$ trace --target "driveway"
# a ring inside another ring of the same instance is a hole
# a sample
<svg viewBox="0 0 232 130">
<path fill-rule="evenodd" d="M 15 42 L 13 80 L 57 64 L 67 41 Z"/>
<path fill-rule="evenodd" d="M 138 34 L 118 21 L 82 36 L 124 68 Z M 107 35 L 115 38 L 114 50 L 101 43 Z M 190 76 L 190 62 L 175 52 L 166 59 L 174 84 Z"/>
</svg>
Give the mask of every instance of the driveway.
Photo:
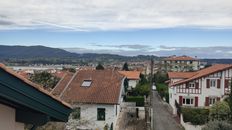
<svg viewBox="0 0 232 130">
<path fill-rule="evenodd" d="M 162 101 L 160 97 L 159 98 L 158 93 L 157 91 L 153 91 L 153 99 L 152 103 L 153 109 L 153 130 L 182 130 L 182 129 L 175 119 L 174 119 L 172 114 L 168 111 L 167 106 L 165 106 L 165 105 Z"/>
</svg>

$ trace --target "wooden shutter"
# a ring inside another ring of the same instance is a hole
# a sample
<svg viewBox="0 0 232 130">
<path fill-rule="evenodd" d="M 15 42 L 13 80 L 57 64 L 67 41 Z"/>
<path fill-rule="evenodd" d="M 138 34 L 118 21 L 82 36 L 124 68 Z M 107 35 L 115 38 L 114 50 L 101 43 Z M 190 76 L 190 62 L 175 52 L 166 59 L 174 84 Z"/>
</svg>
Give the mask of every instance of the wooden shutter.
<svg viewBox="0 0 232 130">
<path fill-rule="evenodd" d="M 182 106 L 183 98 L 182 96 L 179 96 L 179 105 Z"/>
<path fill-rule="evenodd" d="M 210 79 L 207 79 L 206 82 L 206 88 L 210 88 Z"/>
<path fill-rule="evenodd" d="M 217 101 L 220 101 L 220 97 L 217 97 Z"/>
<path fill-rule="evenodd" d="M 209 97 L 205 97 L 205 106 L 209 106 Z"/>
<path fill-rule="evenodd" d="M 195 100 L 195 107 L 198 107 L 198 97 L 196 95 Z"/>
<path fill-rule="evenodd" d="M 195 84 L 195 88 L 198 89 L 199 89 L 199 83 L 197 81 Z"/>
<path fill-rule="evenodd" d="M 228 88 L 229 84 L 229 80 L 227 79 L 225 79 L 225 83 L 223 84 L 225 84 L 225 88 Z"/>
<path fill-rule="evenodd" d="M 220 79 L 217 79 L 217 88 L 220 88 L 221 84 L 220 85 L 221 81 Z"/>
</svg>

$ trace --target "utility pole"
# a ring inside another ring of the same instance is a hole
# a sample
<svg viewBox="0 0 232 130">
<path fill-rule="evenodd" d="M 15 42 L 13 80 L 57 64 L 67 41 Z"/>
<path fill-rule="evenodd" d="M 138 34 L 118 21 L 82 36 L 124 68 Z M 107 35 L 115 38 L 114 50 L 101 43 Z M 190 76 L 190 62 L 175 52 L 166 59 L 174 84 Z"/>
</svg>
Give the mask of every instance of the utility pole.
<svg viewBox="0 0 232 130">
<path fill-rule="evenodd" d="M 153 79 L 153 70 L 154 62 L 152 58 L 151 60 L 150 67 L 150 71 L 151 71 L 149 76 L 150 80 L 150 94 L 145 103 L 145 114 L 146 124 L 147 130 L 150 130 L 154 129 L 152 127 L 152 121 L 151 123 L 152 119 L 152 111 L 153 113 L 152 108 L 152 101 L 153 95 L 152 91 Z"/>
</svg>

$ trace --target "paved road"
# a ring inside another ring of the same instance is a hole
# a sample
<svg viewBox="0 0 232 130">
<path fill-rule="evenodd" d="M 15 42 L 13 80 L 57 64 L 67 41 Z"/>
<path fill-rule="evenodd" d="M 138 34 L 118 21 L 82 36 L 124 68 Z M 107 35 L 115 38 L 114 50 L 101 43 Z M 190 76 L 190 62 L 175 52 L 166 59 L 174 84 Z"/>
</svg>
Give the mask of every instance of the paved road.
<svg viewBox="0 0 232 130">
<path fill-rule="evenodd" d="M 153 94 L 153 99 L 152 103 L 153 109 L 153 125 L 154 123 L 153 128 L 154 126 L 153 130 L 182 130 L 179 125 L 172 116 L 171 113 L 168 112 L 167 108 L 168 107 L 164 105 L 161 100 L 159 96 L 158 95 L 157 91 L 154 91 Z"/>
</svg>

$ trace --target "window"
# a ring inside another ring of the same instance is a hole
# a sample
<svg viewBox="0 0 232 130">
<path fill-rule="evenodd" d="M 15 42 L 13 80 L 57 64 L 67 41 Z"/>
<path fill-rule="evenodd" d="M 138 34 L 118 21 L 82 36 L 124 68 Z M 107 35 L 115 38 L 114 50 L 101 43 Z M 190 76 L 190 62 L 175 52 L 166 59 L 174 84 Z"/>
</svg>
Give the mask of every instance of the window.
<svg viewBox="0 0 232 130">
<path fill-rule="evenodd" d="M 195 83 L 194 82 L 190 82 L 189 84 L 189 88 L 195 88 Z"/>
<path fill-rule="evenodd" d="M 106 120 L 105 119 L 105 108 L 98 108 L 97 111 L 97 120 L 102 121 Z"/>
<path fill-rule="evenodd" d="M 210 87 L 216 87 L 216 79 L 211 79 L 210 82 Z"/>
<path fill-rule="evenodd" d="M 210 97 L 209 100 L 209 105 L 211 106 L 216 103 L 217 99 L 216 97 Z"/>
<path fill-rule="evenodd" d="M 187 105 L 191 106 L 194 105 L 194 98 L 188 97 L 184 97 L 183 100 L 183 105 Z"/>
<path fill-rule="evenodd" d="M 84 80 L 81 85 L 81 87 L 90 87 L 92 82 L 91 80 Z"/>
</svg>

